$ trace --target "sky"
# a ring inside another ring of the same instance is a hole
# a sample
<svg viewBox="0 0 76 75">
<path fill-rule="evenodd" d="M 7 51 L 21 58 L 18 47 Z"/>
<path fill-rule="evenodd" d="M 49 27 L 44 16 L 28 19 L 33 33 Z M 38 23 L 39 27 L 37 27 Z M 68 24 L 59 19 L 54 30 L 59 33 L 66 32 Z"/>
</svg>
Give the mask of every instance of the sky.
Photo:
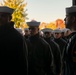
<svg viewBox="0 0 76 75">
<path fill-rule="evenodd" d="M 28 15 L 27 17 L 30 19 L 25 21 L 31 21 L 33 19 L 37 21 L 44 22 L 48 22 L 46 23 L 54 21 L 59 18 L 59 19 L 63 19 L 64 21 L 65 15 L 65 8 L 68 7 L 72 6 L 72 0 L 25 0 L 26 3 L 27 1 L 27 6 L 26 7 Z"/>
<path fill-rule="evenodd" d="M 27 2 L 27 6 L 25 7 L 25 11 L 27 8 L 27 12 L 25 13 L 29 14 L 27 16 L 29 19 L 25 21 L 30 21 L 34 19 L 34 20 L 42 22 L 46 22 L 46 23 L 54 21 L 57 19 L 64 19 L 65 17 L 65 8 L 68 7 L 72 6 L 72 0 L 24 0 L 24 2 Z M 0 0 L 1 3 L 2 0 Z"/>
</svg>

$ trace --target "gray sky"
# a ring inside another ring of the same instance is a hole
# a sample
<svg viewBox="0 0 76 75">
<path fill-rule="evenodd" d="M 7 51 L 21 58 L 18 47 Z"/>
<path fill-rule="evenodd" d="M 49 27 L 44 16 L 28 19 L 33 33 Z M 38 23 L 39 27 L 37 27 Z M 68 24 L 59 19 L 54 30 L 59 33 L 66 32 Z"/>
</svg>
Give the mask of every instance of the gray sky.
<svg viewBox="0 0 76 75">
<path fill-rule="evenodd" d="M 28 11 L 28 16 L 29 20 L 26 21 L 28 21 L 32 19 L 34 19 L 38 21 L 45 22 L 50 22 L 55 20 L 59 18 L 62 19 L 66 18 L 65 17 L 65 8 L 68 7 L 72 6 L 72 0 L 26 0 L 27 4 L 27 5 L 26 9 L 28 9 L 27 13 Z"/>
</svg>

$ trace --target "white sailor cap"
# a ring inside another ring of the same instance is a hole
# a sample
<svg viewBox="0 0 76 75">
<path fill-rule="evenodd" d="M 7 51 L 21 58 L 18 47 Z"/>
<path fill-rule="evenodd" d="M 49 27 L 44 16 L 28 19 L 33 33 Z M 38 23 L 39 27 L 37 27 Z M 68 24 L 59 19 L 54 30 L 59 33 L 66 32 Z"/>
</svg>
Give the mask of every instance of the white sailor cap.
<svg viewBox="0 0 76 75">
<path fill-rule="evenodd" d="M 70 32 L 70 29 L 66 28 L 64 28 L 60 31 L 65 32 L 67 32 L 69 30 Z"/>
<path fill-rule="evenodd" d="M 14 28 L 19 32 L 22 32 L 22 29 L 18 28 Z"/>
<path fill-rule="evenodd" d="M 45 28 L 40 31 L 47 32 L 52 32 L 52 29 L 48 28 Z"/>
<path fill-rule="evenodd" d="M 53 29 L 53 33 L 61 33 L 61 30 L 59 29 L 55 29 L 54 31 Z"/>
<path fill-rule="evenodd" d="M 2 12 L 12 14 L 14 11 L 15 10 L 11 8 L 6 6 L 0 6 L 0 12 Z"/>
<path fill-rule="evenodd" d="M 70 6 L 72 7 L 67 7 L 66 10 L 66 14 L 75 13 L 76 13 L 76 6 Z"/>
<path fill-rule="evenodd" d="M 29 22 L 27 22 L 28 27 L 29 26 L 39 26 L 40 24 L 41 23 L 34 20 L 33 20 Z"/>
<path fill-rule="evenodd" d="M 29 29 L 28 28 L 24 28 L 24 31 L 29 31 Z"/>
</svg>

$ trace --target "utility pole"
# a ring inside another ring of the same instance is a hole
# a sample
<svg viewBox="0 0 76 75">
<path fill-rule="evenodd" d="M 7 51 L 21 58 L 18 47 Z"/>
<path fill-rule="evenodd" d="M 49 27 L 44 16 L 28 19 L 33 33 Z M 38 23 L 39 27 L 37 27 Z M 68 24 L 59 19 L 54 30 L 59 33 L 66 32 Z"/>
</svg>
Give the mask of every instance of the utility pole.
<svg viewBox="0 0 76 75">
<path fill-rule="evenodd" d="M 76 4 L 76 0 L 72 0 L 72 6 L 75 6 Z"/>
</svg>

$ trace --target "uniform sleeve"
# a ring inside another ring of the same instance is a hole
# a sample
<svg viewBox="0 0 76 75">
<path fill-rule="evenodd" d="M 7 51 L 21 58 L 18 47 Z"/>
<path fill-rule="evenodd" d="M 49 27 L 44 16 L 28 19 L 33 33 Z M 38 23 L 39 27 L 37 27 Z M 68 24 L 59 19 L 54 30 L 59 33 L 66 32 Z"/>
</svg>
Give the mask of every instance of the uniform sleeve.
<svg viewBox="0 0 76 75">
<path fill-rule="evenodd" d="M 71 54 L 72 60 L 75 64 L 76 62 L 76 41 L 73 46 Z"/>
<path fill-rule="evenodd" d="M 55 61 L 54 59 L 56 70 L 56 74 L 59 75 L 61 73 L 62 63 L 60 50 L 59 46 L 57 44 L 56 52 L 54 56 L 55 56 Z"/>
<path fill-rule="evenodd" d="M 48 75 L 54 75 L 54 69 L 53 65 L 54 67 L 53 62 L 54 62 L 53 58 L 53 54 L 50 46 L 48 45 L 46 48 L 46 52 L 47 50 L 46 54 L 46 58 L 47 62 L 46 60 L 46 66 L 45 70 L 47 74 Z"/>
<path fill-rule="evenodd" d="M 19 58 L 19 62 L 21 65 L 20 64 L 22 74 L 26 74 L 27 75 L 28 73 L 28 55 L 26 54 L 28 54 L 27 50 L 27 46 L 26 39 L 25 41 L 23 37 L 23 42 L 19 44 L 22 46 L 18 47 L 20 49 L 19 53 L 19 57 L 17 58 Z"/>
</svg>

